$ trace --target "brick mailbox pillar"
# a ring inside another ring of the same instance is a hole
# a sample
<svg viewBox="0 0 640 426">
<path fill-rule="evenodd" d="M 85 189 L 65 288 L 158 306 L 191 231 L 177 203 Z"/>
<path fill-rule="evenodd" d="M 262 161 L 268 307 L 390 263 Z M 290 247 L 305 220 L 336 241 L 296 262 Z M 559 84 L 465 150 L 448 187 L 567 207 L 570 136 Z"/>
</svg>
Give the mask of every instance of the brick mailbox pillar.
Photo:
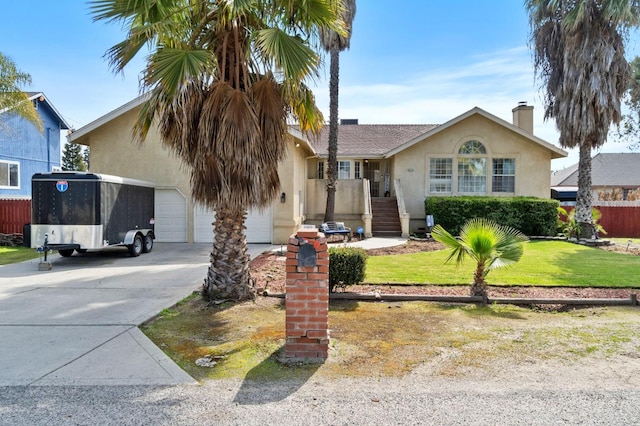
<svg viewBox="0 0 640 426">
<path fill-rule="evenodd" d="M 320 362 L 328 358 L 329 335 L 328 324 L 328 313 L 329 291 L 328 283 L 329 265 L 329 257 L 325 235 L 314 229 L 302 229 L 289 239 L 286 258 L 286 296 L 285 300 L 286 314 L 286 328 L 285 361 L 312 361 Z"/>
</svg>

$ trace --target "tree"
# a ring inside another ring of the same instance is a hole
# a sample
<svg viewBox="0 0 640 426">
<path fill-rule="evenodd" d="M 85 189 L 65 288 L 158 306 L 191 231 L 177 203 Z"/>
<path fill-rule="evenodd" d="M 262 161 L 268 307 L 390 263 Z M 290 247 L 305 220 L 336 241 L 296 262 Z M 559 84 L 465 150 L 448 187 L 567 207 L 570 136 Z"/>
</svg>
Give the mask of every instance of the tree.
<svg viewBox="0 0 640 426">
<path fill-rule="evenodd" d="M 631 150 L 640 149 L 640 57 L 636 57 L 630 63 L 632 75 L 624 99 L 624 101 L 628 108 L 628 112 L 623 115 L 622 121 L 615 132 L 615 136 L 621 141 L 626 142 Z"/>
<path fill-rule="evenodd" d="M 83 151 L 82 147 L 78 144 L 72 143 L 67 143 L 65 146 L 62 159 L 62 169 L 66 171 L 86 171 L 87 169 L 84 158 Z"/>
<path fill-rule="evenodd" d="M 278 162 L 285 156 L 288 138 L 287 119 L 293 115 L 304 131 L 319 131 L 323 121 L 311 91 L 303 82 L 316 75 L 321 60 L 313 45 L 319 27 L 327 26 L 339 29 L 336 14 L 327 0 L 158 0 L 153 2 L 125 0 L 96 0 L 91 2 L 94 19 L 123 23 L 128 30 L 127 39 L 108 50 L 107 56 L 115 72 L 120 72 L 144 46 L 152 46 L 141 79 L 142 89 L 149 99 L 142 105 L 134 132 L 142 142 L 154 122 L 158 122 L 162 141 L 183 163 L 189 171 L 193 200 L 215 210 L 214 239 L 208 272 L 203 285 L 203 295 L 207 300 L 220 299 L 242 300 L 254 297 L 249 271 L 244 222 L 248 207 L 267 207 L 279 192 Z"/>
<path fill-rule="evenodd" d="M 86 167 L 86 170 L 90 170 L 90 146 L 89 148 L 88 146 L 84 148 L 83 153 L 83 160 Z"/>
<path fill-rule="evenodd" d="M 476 262 L 476 268 L 470 294 L 474 296 L 480 296 L 486 299 L 487 295 L 485 279 L 490 270 L 511 265 L 519 261 L 523 253 L 523 243 L 527 241 L 527 237 L 518 230 L 505 226 L 501 226 L 490 220 L 482 218 L 468 220 L 463 226 L 460 233 L 460 239 L 456 238 L 439 225 L 435 226 L 431 232 L 434 239 L 444 244 L 452 250 L 445 262 L 455 259 L 456 264 L 461 265 L 465 258 L 469 257 Z"/>
<path fill-rule="evenodd" d="M 19 70 L 15 64 L 10 58 L 5 56 L 0 51 L 0 113 L 10 111 L 20 116 L 33 123 L 41 133 L 43 130 L 43 124 L 34 106 L 29 99 L 29 96 L 23 91 L 23 87 L 31 84 L 31 76 Z M 0 121 L 0 130 L 6 130 L 4 124 Z"/>
<path fill-rule="evenodd" d="M 579 163 L 576 219 L 580 226 L 582 237 L 595 235 L 591 214 L 592 197 L 591 190 L 591 151 L 605 144 L 610 125 L 621 120 L 621 99 L 628 85 L 630 70 L 624 55 L 624 39 L 630 27 L 638 24 L 639 11 L 637 2 L 633 0 L 525 0 L 531 26 L 531 41 L 534 48 L 534 64 L 537 75 L 545 85 L 545 119 L 554 118 L 560 134 L 560 143 L 562 147 L 579 148 Z"/>
<path fill-rule="evenodd" d="M 335 7 L 339 7 L 339 13 L 344 25 L 344 32 L 340 32 L 329 29 L 319 31 L 320 35 L 322 46 L 330 55 L 330 115 L 328 143 L 327 190 L 327 197 L 324 221 L 327 222 L 334 221 L 335 199 L 337 176 L 338 125 L 339 87 L 339 53 L 350 47 L 350 42 L 352 31 L 352 23 L 355 17 L 356 9 L 356 4 L 355 0 L 343 0 L 342 2 L 338 1 Z"/>
</svg>

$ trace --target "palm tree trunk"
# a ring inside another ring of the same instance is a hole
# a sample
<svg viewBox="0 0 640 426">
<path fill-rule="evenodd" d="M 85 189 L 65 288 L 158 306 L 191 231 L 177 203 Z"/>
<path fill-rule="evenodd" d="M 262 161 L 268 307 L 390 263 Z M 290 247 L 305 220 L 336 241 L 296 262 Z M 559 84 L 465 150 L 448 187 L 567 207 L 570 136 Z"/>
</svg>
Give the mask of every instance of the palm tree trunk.
<svg viewBox="0 0 640 426">
<path fill-rule="evenodd" d="M 591 190 L 592 178 L 591 174 L 592 170 L 591 145 L 587 142 L 580 144 L 579 153 L 578 186 L 575 219 L 579 227 L 579 238 L 592 238 L 595 234 L 595 229 L 593 225 L 592 214 L 592 194 Z"/>
<path fill-rule="evenodd" d="M 338 122 L 339 74 L 339 47 L 332 47 L 330 54 L 330 82 L 329 86 L 330 98 L 330 117 L 328 147 L 327 188 L 327 199 L 324 220 L 325 222 L 334 221 L 335 201 L 337 177 Z"/>
<path fill-rule="evenodd" d="M 481 296 L 485 301 L 487 297 L 486 282 L 484 278 L 484 270 L 485 266 L 482 262 L 478 262 L 476 270 L 474 274 L 474 281 L 471 287 L 470 296 Z"/>
<path fill-rule="evenodd" d="M 247 250 L 244 223 L 246 216 L 246 211 L 226 208 L 220 206 L 216 211 L 216 216 L 214 224 L 215 234 L 212 253 L 210 255 L 210 265 L 203 285 L 202 294 L 206 301 L 228 299 L 239 301 L 253 299 L 255 295 L 252 281 L 250 276 L 249 263 L 250 258 Z"/>
</svg>

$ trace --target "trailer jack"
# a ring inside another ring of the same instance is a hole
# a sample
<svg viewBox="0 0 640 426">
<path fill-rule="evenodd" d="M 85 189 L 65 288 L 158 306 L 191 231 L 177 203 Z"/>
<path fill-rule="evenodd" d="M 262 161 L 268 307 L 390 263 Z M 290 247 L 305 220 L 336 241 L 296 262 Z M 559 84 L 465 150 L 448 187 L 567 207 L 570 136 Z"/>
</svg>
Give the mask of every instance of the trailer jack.
<svg viewBox="0 0 640 426">
<path fill-rule="evenodd" d="M 45 235 L 44 245 L 37 248 L 37 251 L 40 255 L 40 261 L 38 265 L 38 270 L 41 271 L 51 270 L 52 266 L 50 262 L 48 262 L 48 252 L 52 250 L 50 248 L 48 245 L 48 234 Z M 45 256 L 43 261 L 42 256 Z"/>
</svg>

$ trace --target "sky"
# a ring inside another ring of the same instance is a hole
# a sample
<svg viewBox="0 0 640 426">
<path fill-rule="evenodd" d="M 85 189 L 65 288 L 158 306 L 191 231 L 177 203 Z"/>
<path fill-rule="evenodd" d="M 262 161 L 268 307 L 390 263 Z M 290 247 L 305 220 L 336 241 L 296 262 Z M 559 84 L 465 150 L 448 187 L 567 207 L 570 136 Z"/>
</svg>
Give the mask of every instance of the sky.
<svg viewBox="0 0 640 426">
<path fill-rule="evenodd" d="M 535 77 L 529 45 L 530 27 L 522 0 L 359 0 L 357 6 L 350 49 L 340 54 L 340 118 L 357 118 L 361 124 L 441 124 L 477 106 L 511 123 L 512 109 L 522 100 L 534 106 L 534 134 L 558 147 L 558 134 L 553 121 L 545 121 L 541 83 Z M 124 38 L 125 33 L 118 25 L 92 21 L 88 3 L 83 0 L 2 0 L 2 13 L 0 28 L 0 52 L 12 59 L 21 71 L 31 74 L 32 84 L 24 90 L 43 92 L 74 130 L 79 129 L 140 95 L 138 78 L 144 66 L 144 54 L 134 60 L 122 74 L 114 74 L 103 55 L 109 48 Z M 328 121 L 328 60 L 326 56 L 326 65 L 316 81 L 311 82 L 317 102 Z M 568 150 L 569 157 L 552 161 L 552 170 L 559 170 L 578 162 L 577 150 Z M 611 141 L 601 148 L 601 152 L 629 152 L 625 144 Z M 627 57 L 638 55 L 638 37 L 631 37 L 627 47 Z"/>
</svg>

